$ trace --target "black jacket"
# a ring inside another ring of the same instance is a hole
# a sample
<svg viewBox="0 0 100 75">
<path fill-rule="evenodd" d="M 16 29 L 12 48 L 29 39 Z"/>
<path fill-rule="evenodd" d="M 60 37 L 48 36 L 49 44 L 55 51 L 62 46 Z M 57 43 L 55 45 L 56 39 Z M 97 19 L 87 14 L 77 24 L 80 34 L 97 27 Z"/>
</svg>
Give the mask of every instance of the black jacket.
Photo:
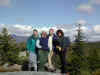
<svg viewBox="0 0 100 75">
<path fill-rule="evenodd" d="M 60 37 L 56 36 L 56 40 L 54 42 L 55 47 L 58 46 L 62 48 L 62 51 L 68 50 L 67 49 L 70 45 L 70 41 L 69 37 Z M 57 47 L 56 50 L 58 51 Z"/>
</svg>

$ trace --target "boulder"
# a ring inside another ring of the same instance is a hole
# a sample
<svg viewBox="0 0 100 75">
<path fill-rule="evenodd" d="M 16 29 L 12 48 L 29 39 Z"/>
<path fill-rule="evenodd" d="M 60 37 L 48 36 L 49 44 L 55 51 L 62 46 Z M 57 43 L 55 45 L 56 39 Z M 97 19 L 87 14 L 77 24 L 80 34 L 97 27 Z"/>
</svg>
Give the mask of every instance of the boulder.
<svg viewBox="0 0 100 75">
<path fill-rule="evenodd" d="M 17 64 L 11 65 L 10 65 L 7 63 L 6 63 L 2 66 L 0 66 L 0 72 L 12 72 L 17 71 L 21 71 L 21 67 L 23 66 Z"/>
</svg>

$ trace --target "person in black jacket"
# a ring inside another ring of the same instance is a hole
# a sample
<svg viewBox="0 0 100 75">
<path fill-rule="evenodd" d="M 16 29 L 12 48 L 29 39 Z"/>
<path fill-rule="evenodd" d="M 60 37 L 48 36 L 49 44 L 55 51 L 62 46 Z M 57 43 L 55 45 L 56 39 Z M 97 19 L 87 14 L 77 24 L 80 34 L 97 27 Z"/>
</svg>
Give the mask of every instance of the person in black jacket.
<svg viewBox="0 0 100 75">
<path fill-rule="evenodd" d="M 65 37 L 63 32 L 60 28 L 58 31 L 57 29 L 56 36 L 56 40 L 54 42 L 56 49 L 57 54 L 60 56 L 61 64 L 62 64 L 61 69 L 61 73 L 69 75 L 69 73 L 67 69 L 66 70 L 67 64 L 67 63 L 65 59 L 67 58 L 65 58 L 66 56 L 67 49 L 70 45 L 70 42 L 69 37 Z"/>
</svg>

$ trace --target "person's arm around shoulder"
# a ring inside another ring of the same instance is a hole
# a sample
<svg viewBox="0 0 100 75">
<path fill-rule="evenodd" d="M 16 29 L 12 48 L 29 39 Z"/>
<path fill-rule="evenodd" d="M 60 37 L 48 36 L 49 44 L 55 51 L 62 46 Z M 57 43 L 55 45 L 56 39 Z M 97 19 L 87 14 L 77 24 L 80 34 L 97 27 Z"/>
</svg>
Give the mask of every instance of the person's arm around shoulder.
<svg viewBox="0 0 100 75">
<path fill-rule="evenodd" d="M 40 46 L 40 42 L 39 38 L 36 42 L 36 47 L 38 48 L 42 48 L 41 44 Z"/>
</svg>

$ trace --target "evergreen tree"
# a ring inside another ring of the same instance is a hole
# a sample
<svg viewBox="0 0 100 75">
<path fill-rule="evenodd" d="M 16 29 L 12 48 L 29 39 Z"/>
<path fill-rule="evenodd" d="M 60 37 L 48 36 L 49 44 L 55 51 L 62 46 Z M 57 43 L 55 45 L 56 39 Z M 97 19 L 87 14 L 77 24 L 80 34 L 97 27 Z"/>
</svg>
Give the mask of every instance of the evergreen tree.
<svg viewBox="0 0 100 75">
<path fill-rule="evenodd" d="M 75 41 L 76 49 L 75 50 L 79 56 L 82 54 L 82 50 L 84 42 L 83 39 L 84 39 L 84 35 L 83 35 L 81 27 L 83 25 L 79 24 L 78 23 L 77 35 L 74 37 L 76 37 Z"/>
<path fill-rule="evenodd" d="M 1 60 L 0 61 L 2 61 L 2 64 L 7 63 L 7 62 L 11 64 L 18 63 L 19 61 L 19 56 L 18 56 L 20 51 L 15 40 L 15 39 L 12 38 L 10 34 L 9 36 L 7 29 L 5 28 L 4 28 L 1 33 L 0 36 L 0 52 Z"/>
<path fill-rule="evenodd" d="M 83 32 L 82 34 L 81 24 L 79 24 L 78 27 L 77 31 L 77 35 L 74 37 L 76 37 L 75 42 L 72 46 L 72 48 L 70 49 L 72 52 L 69 56 L 71 57 L 67 58 L 71 60 L 72 61 L 68 64 L 70 65 L 69 68 L 73 74 L 74 75 L 88 75 L 85 73 L 89 73 L 87 74 L 89 75 L 90 72 L 89 65 L 87 58 L 85 55 L 84 50 L 85 46 L 85 42 L 83 41 L 84 37 Z"/>
</svg>

